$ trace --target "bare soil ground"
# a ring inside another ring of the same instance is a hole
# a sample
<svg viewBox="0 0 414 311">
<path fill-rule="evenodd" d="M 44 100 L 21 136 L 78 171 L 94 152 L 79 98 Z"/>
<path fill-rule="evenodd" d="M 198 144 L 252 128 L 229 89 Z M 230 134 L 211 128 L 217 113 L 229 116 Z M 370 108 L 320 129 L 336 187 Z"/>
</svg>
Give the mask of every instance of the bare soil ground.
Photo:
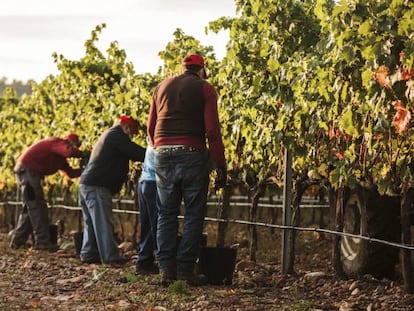
<svg viewBox="0 0 414 311">
<path fill-rule="evenodd" d="M 330 255 L 331 242 L 305 233 L 300 234 L 295 263 L 295 275 L 281 275 L 279 255 L 273 248 L 258 252 L 256 263 L 248 260 L 248 249 L 241 246 L 237 254 L 237 263 L 232 285 L 191 287 L 179 282 L 167 288 L 160 286 L 158 275 L 146 276 L 138 276 L 134 274 L 135 257 L 125 267 L 116 269 L 105 265 L 87 265 L 80 262 L 76 254 L 70 235 L 60 239 L 61 250 L 56 253 L 50 253 L 26 249 L 13 250 L 8 247 L 7 232 L 1 232 L 0 237 L 0 310 L 142 310 L 146 311 L 165 310 L 224 310 L 228 311 L 273 310 L 338 310 L 342 311 L 373 310 L 395 311 L 402 310 L 414 310 L 414 295 L 405 295 L 402 280 L 378 280 L 368 276 L 357 279 L 342 280 L 337 278 L 333 272 Z M 130 255 L 136 255 L 136 251 L 126 243 L 123 250 Z M 280 249 L 280 241 L 272 241 L 276 247 Z"/>
</svg>

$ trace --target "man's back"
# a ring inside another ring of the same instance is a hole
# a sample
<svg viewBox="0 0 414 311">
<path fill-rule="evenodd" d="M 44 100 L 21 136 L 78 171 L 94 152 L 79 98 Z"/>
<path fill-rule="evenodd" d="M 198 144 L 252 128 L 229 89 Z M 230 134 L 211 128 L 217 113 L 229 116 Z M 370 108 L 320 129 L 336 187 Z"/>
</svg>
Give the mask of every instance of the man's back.
<svg viewBox="0 0 414 311">
<path fill-rule="evenodd" d="M 157 123 L 155 129 L 155 136 L 159 137 L 178 136 L 194 136 L 204 141 L 204 124 L 203 115 L 205 103 L 203 93 L 203 88 L 206 83 L 195 74 L 190 72 L 186 72 L 176 77 L 165 80 L 159 86 L 156 91 L 156 96 L 155 100 L 157 104 Z"/>
<path fill-rule="evenodd" d="M 93 186 L 101 186 L 110 190 L 114 194 L 120 191 L 121 187 L 127 176 L 129 168 L 129 160 L 138 161 L 143 161 L 145 156 L 145 149 L 131 141 L 127 134 L 124 133 L 120 125 L 117 125 L 104 132 L 98 140 L 93 150 L 88 164 L 81 176 L 80 183 Z"/>
<path fill-rule="evenodd" d="M 18 160 L 18 162 L 41 175 L 50 175 L 55 173 L 60 169 L 67 169 L 67 163 L 66 158 L 71 157 L 82 157 L 82 152 L 78 149 L 70 146 L 64 139 L 58 138 L 46 138 L 34 144 L 27 149 Z"/>
</svg>

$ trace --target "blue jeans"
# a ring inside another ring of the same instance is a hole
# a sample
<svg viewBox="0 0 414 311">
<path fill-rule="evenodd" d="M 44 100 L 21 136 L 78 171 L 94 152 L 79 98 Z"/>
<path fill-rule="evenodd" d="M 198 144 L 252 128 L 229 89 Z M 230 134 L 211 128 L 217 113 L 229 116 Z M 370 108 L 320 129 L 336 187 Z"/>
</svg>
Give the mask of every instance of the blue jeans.
<svg viewBox="0 0 414 311">
<path fill-rule="evenodd" d="M 194 267 L 198 256 L 200 240 L 202 235 L 204 219 L 206 208 L 207 195 L 209 180 L 209 161 L 208 152 L 170 151 L 169 152 L 155 153 L 155 167 L 157 183 L 157 192 L 159 201 L 158 210 L 157 242 L 158 246 L 157 257 L 159 265 L 160 271 L 172 274 L 191 275 L 194 271 Z M 181 241 L 177 247 L 178 221 L 178 217 L 182 198 L 184 201 L 184 221 Z"/>
<path fill-rule="evenodd" d="M 80 254 L 81 259 L 86 260 L 100 258 L 103 263 L 119 260 L 121 257 L 114 234 L 114 221 L 112 209 L 112 193 L 107 189 L 103 187 L 91 186 L 80 184 L 79 187 L 79 202 L 82 208 L 82 212 L 84 223 L 83 242 Z"/>
<path fill-rule="evenodd" d="M 157 221 L 158 213 L 156 203 L 156 196 L 157 190 L 155 181 L 144 181 L 139 182 L 137 189 L 137 195 L 140 212 L 140 237 L 138 255 L 136 266 L 141 266 L 145 267 L 147 265 L 153 264 L 155 259 L 154 254 L 156 250 L 156 243 Z"/>
</svg>

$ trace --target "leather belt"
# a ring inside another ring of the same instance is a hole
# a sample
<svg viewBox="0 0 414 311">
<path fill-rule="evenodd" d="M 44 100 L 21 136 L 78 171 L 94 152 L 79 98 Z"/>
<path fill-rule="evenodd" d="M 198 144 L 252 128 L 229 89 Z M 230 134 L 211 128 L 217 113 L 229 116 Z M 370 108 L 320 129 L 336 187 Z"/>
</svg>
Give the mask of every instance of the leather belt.
<svg viewBox="0 0 414 311">
<path fill-rule="evenodd" d="M 165 153 L 181 151 L 188 152 L 199 152 L 203 151 L 194 147 L 188 146 L 176 146 L 164 147 L 160 146 L 162 147 L 156 147 L 155 150 L 156 153 Z"/>
</svg>

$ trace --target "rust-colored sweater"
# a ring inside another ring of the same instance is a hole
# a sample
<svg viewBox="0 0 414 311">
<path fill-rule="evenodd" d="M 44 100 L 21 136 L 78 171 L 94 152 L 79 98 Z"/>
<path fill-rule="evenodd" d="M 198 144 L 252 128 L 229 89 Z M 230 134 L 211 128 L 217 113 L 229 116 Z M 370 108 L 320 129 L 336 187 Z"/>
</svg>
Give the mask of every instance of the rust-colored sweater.
<svg viewBox="0 0 414 311">
<path fill-rule="evenodd" d="M 193 147 L 201 150 L 206 149 L 206 139 L 207 137 L 210 154 L 218 167 L 225 168 L 226 164 L 217 108 L 217 95 L 213 86 L 209 83 L 190 71 L 187 71 L 178 76 L 166 79 L 157 86 L 153 94 L 147 127 L 147 133 L 150 139 L 151 143 L 155 148 L 164 145 L 184 145 Z"/>
</svg>

